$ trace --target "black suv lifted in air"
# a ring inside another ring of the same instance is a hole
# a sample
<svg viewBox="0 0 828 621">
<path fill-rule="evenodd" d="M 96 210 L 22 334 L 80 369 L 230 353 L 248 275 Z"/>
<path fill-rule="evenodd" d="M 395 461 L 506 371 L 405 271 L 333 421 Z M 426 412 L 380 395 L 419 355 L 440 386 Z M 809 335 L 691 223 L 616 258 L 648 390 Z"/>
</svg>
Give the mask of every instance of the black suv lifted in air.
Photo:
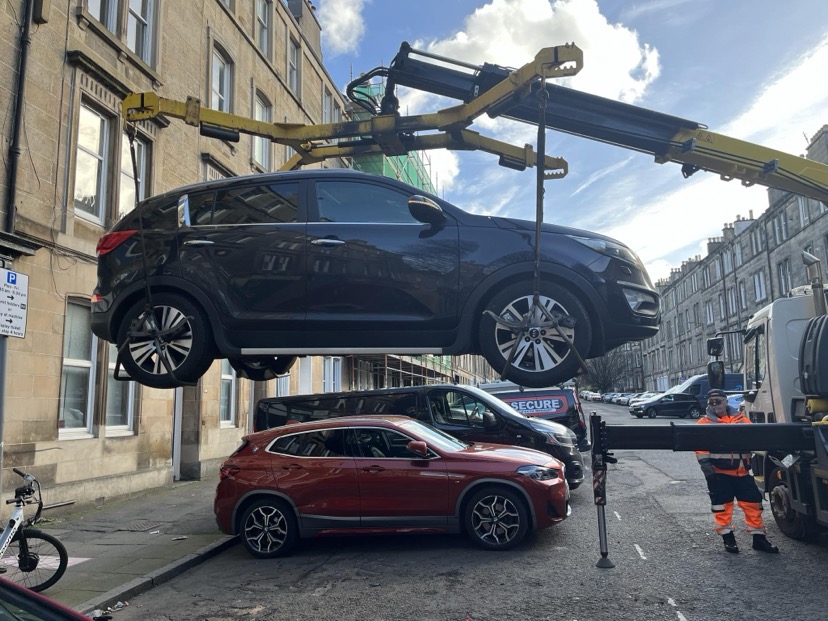
<svg viewBox="0 0 828 621">
<path fill-rule="evenodd" d="M 572 377 L 579 363 L 542 308 L 533 305 L 534 222 L 472 214 L 396 180 L 343 169 L 316 169 L 232 178 L 186 186 L 145 200 L 98 241 L 98 283 L 92 295 L 92 330 L 98 337 L 118 345 L 122 366 L 132 379 L 149 386 L 165 389 L 197 380 L 216 358 L 227 358 L 241 376 L 263 381 L 286 371 L 298 355 L 372 354 L 481 354 L 500 372 L 514 351 L 508 379 L 528 387 L 550 386 Z M 540 305 L 565 326 L 561 328 L 584 358 L 599 356 L 618 345 L 655 335 L 659 320 L 659 299 L 639 258 L 623 244 L 600 235 L 544 223 L 542 227 Z M 515 347 L 515 333 L 505 325 L 523 322 L 528 329 Z"/>
</svg>

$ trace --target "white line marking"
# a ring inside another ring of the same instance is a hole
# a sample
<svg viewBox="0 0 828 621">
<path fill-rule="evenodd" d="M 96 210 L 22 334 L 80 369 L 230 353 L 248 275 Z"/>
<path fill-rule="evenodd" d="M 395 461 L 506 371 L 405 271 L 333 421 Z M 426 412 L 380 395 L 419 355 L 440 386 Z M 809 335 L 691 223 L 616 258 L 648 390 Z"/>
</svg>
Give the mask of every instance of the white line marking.
<svg viewBox="0 0 828 621">
<path fill-rule="evenodd" d="M 634 544 L 634 546 L 642 560 L 647 560 L 647 558 L 644 554 L 643 550 L 638 544 Z"/>
<path fill-rule="evenodd" d="M 620 515 L 617 511 L 614 511 L 614 515 L 615 515 L 618 521 L 621 521 L 622 519 Z"/>
<path fill-rule="evenodd" d="M 687 621 L 687 619 L 680 611 L 676 610 L 677 617 L 679 621 Z M 676 603 L 675 602 L 672 598 L 668 598 L 668 604 L 675 608 L 676 607 Z"/>
</svg>

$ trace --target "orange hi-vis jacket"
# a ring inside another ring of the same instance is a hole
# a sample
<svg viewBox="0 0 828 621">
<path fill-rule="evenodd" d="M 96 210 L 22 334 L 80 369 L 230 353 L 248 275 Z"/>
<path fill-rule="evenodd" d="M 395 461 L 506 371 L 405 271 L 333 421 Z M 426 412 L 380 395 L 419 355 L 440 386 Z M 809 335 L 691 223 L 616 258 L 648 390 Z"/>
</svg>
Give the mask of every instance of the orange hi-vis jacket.
<svg viewBox="0 0 828 621">
<path fill-rule="evenodd" d="M 750 453 L 711 453 L 707 451 L 696 451 L 696 455 L 700 465 L 706 477 L 718 473 L 734 476 L 744 476 L 750 473 Z M 697 420 L 697 424 L 750 424 L 751 422 L 742 412 L 734 412 L 729 406 L 727 413 L 721 418 L 709 413 Z"/>
</svg>

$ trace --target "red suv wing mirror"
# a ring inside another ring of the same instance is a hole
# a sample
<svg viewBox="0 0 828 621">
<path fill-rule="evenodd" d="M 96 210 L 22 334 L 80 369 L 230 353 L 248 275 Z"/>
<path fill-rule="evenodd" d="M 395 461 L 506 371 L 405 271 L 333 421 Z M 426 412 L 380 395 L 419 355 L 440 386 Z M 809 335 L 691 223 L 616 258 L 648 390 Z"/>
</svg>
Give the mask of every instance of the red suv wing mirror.
<svg viewBox="0 0 828 621">
<path fill-rule="evenodd" d="M 428 448 L 426 442 L 417 440 L 413 440 L 407 443 L 408 450 L 424 458 L 428 457 Z"/>
</svg>

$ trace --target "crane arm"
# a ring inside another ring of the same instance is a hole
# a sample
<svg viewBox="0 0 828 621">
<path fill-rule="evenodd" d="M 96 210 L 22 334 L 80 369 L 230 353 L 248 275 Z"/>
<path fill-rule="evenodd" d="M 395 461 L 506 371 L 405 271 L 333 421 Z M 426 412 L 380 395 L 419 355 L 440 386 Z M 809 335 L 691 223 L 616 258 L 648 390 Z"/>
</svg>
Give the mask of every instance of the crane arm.
<svg viewBox="0 0 828 621">
<path fill-rule="evenodd" d="M 657 163 L 675 162 L 681 165 L 685 178 L 700 170 L 718 173 L 723 180 L 739 179 L 745 187 L 757 184 L 778 188 L 828 202 L 828 168 L 825 164 L 712 132 L 703 124 L 575 90 L 555 84 L 544 84 L 548 94 L 545 126 L 567 133 L 650 154 Z M 385 112 L 393 107 L 395 85 L 404 86 L 467 102 L 486 95 L 493 85 L 501 82 L 512 70 L 488 63 L 478 66 L 416 50 L 404 42 L 389 68 L 382 71 L 389 81 L 380 109 Z M 526 92 L 519 101 L 513 101 L 511 106 L 493 107 L 488 113 L 537 124 L 536 99 Z M 352 92 L 357 81 L 348 86 Z"/>
<path fill-rule="evenodd" d="M 191 97 L 184 102 L 163 98 L 152 92 L 129 94 L 122 103 L 124 118 L 131 123 L 161 116 L 175 117 L 200 128 L 202 134 L 230 141 L 238 140 L 239 133 L 251 134 L 293 147 L 297 154 L 284 168 L 318 162 L 331 157 L 350 157 L 369 154 L 401 155 L 413 150 L 444 148 L 459 150 L 480 150 L 498 155 L 502 165 L 520 170 L 537 165 L 537 154 L 527 145 L 520 147 L 489 138 L 467 129 L 478 116 L 511 106 L 538 83 L 547 79 L 574 75 L 581 69 L 583 57 L 581 50 L 572 44 L 542 49 L 532 61 L 519 69 L 508 72 L 483 95 L 471 101 L 428 114 L 401 116 L 394 112 L 359 120 L 313 125 L 282 123 L 270 123 L 203 107 L 199 100 Z M 565 160 L 544 155 L 543 163 L 546 178 L 561 178 L 568 172 Z"/>
</svg>

